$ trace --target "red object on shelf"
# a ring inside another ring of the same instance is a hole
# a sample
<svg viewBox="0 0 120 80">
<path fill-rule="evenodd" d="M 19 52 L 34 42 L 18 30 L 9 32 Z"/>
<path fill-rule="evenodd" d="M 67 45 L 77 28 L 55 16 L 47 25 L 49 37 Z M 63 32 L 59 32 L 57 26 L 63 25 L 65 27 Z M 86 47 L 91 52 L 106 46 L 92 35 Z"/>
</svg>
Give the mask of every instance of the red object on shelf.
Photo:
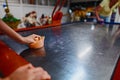
<svg viewBox="0 0 120 80">
<path fill-rule="evenodd" d="M 53 21 L 51 25 L 55 27 L 58 26 L 62 25 L 61 24 L 61 21 L 59 20 L 55 20 L 57 21 Z"/>
<path fill-rule="evenodd" d="M 24 59 L 20 56 L 14 51 L 1 41 L 0 42 L 0 70 L 2 73 L 4 77 L 8 76 L 18 68 L 21 66 L 22 66 L 29 63 L 29 62 Z"/>
<path fill-rule="evenodd" d="M 65 4 L 66 0 L 57 0 L 57 1 L 53 10 L 52 15 L 52 25 L 55 26 L 60 26 L 61 25 L 61 21 L 63 16 L 63 13 L 60 11 L 64 4 Z M 58 6 L 59 6 L 58 10 L 56 10 Z M 55 13 L 55 11 L 56 11 L 56 12 Z"/>
<path fill-rule="evenodd" d="M 61 11 L 57 11 L 52 18 L 52 26 L 60 26 L 61 25 L 61 21 L 63 16 L 63 13 Z"/>
<path fill-rule="evenodd" d="M 57 11 L 53 17 L 52 19 L 53 21 L 52 25 L 53 24 L 59 24 L 60 25 L 61 24 L 61 20 L 63 16 L 63 13 L 61 11 Z"/>
</svg>

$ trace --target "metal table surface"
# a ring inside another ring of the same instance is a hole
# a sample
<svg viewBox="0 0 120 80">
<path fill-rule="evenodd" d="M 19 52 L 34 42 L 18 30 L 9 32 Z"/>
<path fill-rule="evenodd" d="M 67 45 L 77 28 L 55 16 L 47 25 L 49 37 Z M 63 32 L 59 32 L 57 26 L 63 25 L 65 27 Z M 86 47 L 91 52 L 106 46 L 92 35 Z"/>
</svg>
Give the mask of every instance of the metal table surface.
<svg viewBox="0 0 120 80">
<path fill-rule="evenodd" d="M 51 75 L 52 79 L 53 80 L 110 80 L 112 74 L 117 60 L 119 56 L 119 50 L 120 45 L 119 44 L 119 40 L 116 40 L 115 44 L 113 45 L 111 45 L 112 39 L 111 32 L 106 32 L 107 28 L 103 25 L 94 25 L 90 23 L 72 23 L 74 24 L 69 24 L 57 27 L 48 28 L 44 29 L 40 29 L 22 32 L 19 33 L 24 36 L 25 36 L 33 33 L 45 36 L 45 44 L 44 48 L 41 49 L 42 52 L 40 52 L 46 55 L 44 56 L 42 56 L 34 54 L 34 52 L 30 51 L 29 47 L 26 45 L 21 44 L 16 42 L 8 37 L 4 35 L 1 35 L 0 38 L 1 39 L 9 46 L 19 54 L 21 55 L 21 53 L 23 57 L 30 62 L 35 66 L 40 66 L 47 70 L 50 75 Z"/>
</svg>

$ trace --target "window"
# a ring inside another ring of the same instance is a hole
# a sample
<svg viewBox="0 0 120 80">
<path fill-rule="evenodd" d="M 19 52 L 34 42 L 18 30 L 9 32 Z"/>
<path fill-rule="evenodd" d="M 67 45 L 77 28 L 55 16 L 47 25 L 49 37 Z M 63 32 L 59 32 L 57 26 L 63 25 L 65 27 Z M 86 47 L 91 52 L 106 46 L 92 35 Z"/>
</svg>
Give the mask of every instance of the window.
<svg viewBox="0 0 120 80">
<path fill-rule="evenodd" d="M 7 0 L 8 2 L 9 3 L 20 3 L 20 0 Z M 6 0 L 0 0 L 0 3 L 4 3 Z"/>
</svg>

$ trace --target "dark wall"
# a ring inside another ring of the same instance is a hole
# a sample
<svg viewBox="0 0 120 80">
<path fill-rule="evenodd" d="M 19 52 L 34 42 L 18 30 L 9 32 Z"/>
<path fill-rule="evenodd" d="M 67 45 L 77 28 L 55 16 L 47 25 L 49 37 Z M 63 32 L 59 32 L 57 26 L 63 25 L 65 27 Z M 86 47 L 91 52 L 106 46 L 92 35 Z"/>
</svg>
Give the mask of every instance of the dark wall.
<svg viewBox="0 0 120 80">
<path fill-rule="evenodd" d="M 96 7 L 98 5 L 100 5 L 98 4 L 102 1 L 89 1 L 85 2 L 75 2 L 77 3 L 73 2 L 75 3 L 70 3 L 70 9 L 74 10 L 78 9 L 82 9 L 88 7 Z"/>
</svg>

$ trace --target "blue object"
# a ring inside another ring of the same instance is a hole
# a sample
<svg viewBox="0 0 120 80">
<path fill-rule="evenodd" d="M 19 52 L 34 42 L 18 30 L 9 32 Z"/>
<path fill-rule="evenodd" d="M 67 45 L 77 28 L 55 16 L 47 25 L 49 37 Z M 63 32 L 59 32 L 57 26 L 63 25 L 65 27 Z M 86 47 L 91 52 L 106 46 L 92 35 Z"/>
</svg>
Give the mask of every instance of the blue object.
<svg viewBox="0 0 120 80">
<path fill-rule="evenodd" d="M 3 3 L 3 8 L 6 8 L 7 7 L 6 3 Z"/>
</svg>

